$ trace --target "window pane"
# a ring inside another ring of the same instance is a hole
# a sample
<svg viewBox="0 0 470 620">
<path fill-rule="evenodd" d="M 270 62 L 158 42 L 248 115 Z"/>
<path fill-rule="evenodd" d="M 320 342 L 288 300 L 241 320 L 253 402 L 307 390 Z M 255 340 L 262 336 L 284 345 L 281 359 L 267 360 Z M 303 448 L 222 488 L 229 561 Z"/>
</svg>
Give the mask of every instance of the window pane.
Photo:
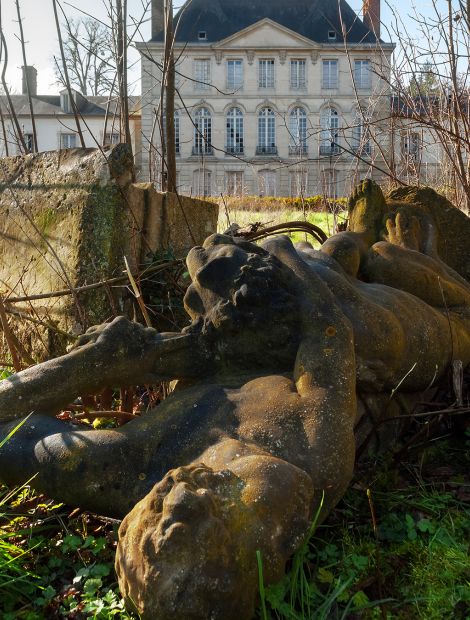
<svg viewBox="0 0 470 620">
<path fill-rule="evenodd" d="M 231 89 L 240 89 L 243 85 L 243 62 L 240 60 L 227 60 L 227 87 Z"/>
<path fill-rule="evenodd" d="M 194 77 L 195 81 L 194 83 L 195 89 L 200 90 L 206 90 L 210 89 L 210 59 L 198 59 L 194 61 Z"/>
<path fill-rule="evenodd" d="M 194 137 L 193 154 L 212 154 L 212 147 L 211 143 L 212 139 L 212 120 L 210 112 L 207 108 L 200 108 L 196 113 L 194 119 Z"/>
<path fill-rule="evenodd" d="M 193 194 L 197 196 L 207 196 L 211 195 L 211 172 L 208 170 L 196 170 L 193 175 Z"/>
<path fill-rule="evenodd" d="M 296 89 L 304 88 L 306 84 L 306 64 L 305 60 L 298 59 L 300 60 L 291 60 L 291 88 Z"/>
<path fill-rule="evenodd" d="M 243 172 L 239 171 L 230 171 L 226 173 L 226 191 L 228 195 L 240 196 L 243 195 Z"/>
<path fill-rule="evenodd" d="M 337 154 L 339 151 L 339 129 L 340 125 L 338 113 L 336 109 L 331 107 L 323 110 L 321 114 L 321 132 L 320 155 L 328 155 Z"/>
<path fill-rule="evenodd" d="M 244 123 L 243 114 L 239 108 L 232 108 L 227 115 L 226 130 L 226 150 L 230 153 L 243 153 L 244 149 Z"/>
<path fill-rule="evenodd" d="M 259 61 L 259 88 L 274 88 L 274 59 L 263 59 Z"/>
<path fill-rule="evenodd" d="M 332 89 L 338 87 L 338 65 L 337 60 L 323 60 L 323 72 L 322 85 L 324 89 Z"/>
<path fill-rule="evenodd" d="M 61 148 L 65 149 L 70 148 L 75 148 L 76 146 L 76 134 L 61 134 L 60 139 Z"/>
<path fill-rule="evenodd" d="M 261 196 L 276 196 L 276 173 L 268 170 L 264 170 L 259 172 L 258 178 L 259 188 L 259 192 Z"/>
<path fill-rule="evenodd" d="M 371 84 L 370 61 L 366 60 L 356 60 L 354 66 L 354 74 L 356 87 L 362 89 L 370 88 Z"/>
<path fill-rule="evenodd" d="M 260 111 L 258 118 L 258 154 L 267 153 L 275 154 L 276 150 L 275 119 L 274 111 L 269 108 L 265 108 Z"/>
</svg>

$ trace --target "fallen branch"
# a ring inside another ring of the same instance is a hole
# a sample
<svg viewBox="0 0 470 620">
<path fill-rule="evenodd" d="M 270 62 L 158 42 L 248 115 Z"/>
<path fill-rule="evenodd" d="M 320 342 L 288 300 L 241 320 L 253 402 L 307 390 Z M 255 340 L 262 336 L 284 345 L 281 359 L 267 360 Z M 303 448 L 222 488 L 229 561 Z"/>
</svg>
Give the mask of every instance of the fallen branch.
<svg viewBox="0 0 470 620">
<path fill-rule="evenodd" d="M 71 295 L 72 293 L 70 289 L 66 289 L 58 291 L 21 297 L 9 297 L 4 300 L 8 303 L 20 303 L 30 301 L 42 300 Z M 122 283 L 129 280 L 127 273 L 124 275 L 115 277 L 110 279 L 87 285 L 75 288 L 73 293 L 83 293 L 91 290 L 95 290 L 100 288 Z M 169 261 L 162 264 L 151 266 L 145 269 L 140 275 L 140 277 L 161 271 L 181 263 L 181 260 L 176 260 L 172 261 Z M 136 273 L 135 277 L 139 277 Z"/>
<path fill-rule="evenodd" d="M 257 226 L 231 231 L 231 234 L 235 237 L 241 237 L 250 241 L 255 241 L 282 233 L 300 232 L 304 232 L 311 235 L 321 244 L 325 242 L 328 238 L 324 231 L 319 227 L 306 221 L 294 221 L 263 228 Z"/>
</svg>

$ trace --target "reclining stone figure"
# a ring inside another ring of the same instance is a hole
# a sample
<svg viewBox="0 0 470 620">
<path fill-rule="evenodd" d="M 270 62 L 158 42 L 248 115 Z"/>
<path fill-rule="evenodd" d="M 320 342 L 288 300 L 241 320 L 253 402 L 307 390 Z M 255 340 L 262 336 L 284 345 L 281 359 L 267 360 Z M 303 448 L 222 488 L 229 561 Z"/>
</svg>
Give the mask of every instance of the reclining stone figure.
<svg viewBox="0 0 470 620">
<path fill-rule="evenodd" d="M 372 436 L 386 443 L 395 437 L 396 423 L 381 424 L 379 433 L 370 433 L 377 421 L 395 419 L 448 371 L 455 359 L 470 364 L 470 288 L 467 256 L 449 253 L 450 266 L 441 260 L 438 247 L 445 247 L 441 210 L 419 205 L 419 191 L 414 194 L 415 205 L 399 198 L 387 203 L 378 187 L 368 180 L 357 189 L 350 202 L 350 231 L 333 236 L 317 252 L 304 242 L 295 248 L 286 236 L 266 241 L 262 247 L 225 235 L 213 235 L 189 253 L 187 263 L 192 282 L 184 299 L 192 324 L 180 333 L 159 333 L 121 318 L 87 331 L 71 353 L 19 373 L 0 384 L 0 438 L 27 414 L 34 413 L 0 452 L 0 479 L 9 484 L 22 483 L 35 474 L 34 486 L 56 499 L 107 515 L 122 518 L 116 566 L 122 593 L 145 618 L 164 620 L 245 620 L 253 616 L 258 588 L 256 550 L 261 552 L 266 584 L 280 579 L 291 554 L 298 548 L 322 499 L 325 516 L 343 495 L 352 477 L 356 448 Z M 176 390 L 155 409 L 118 429 L 79 431 L 53 416 L 78 395 L 112 387 L 143 384 L 178 379 Z M 456 211 L 456 237 L 469 233 L 469 219 Z"/>
</svg>

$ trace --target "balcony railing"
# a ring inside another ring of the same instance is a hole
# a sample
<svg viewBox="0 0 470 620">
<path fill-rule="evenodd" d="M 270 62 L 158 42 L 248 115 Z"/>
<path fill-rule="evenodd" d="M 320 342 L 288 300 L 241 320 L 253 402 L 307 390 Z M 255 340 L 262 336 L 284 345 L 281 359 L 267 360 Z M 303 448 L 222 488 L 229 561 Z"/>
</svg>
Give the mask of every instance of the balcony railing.
<svg viewBox="0 0 470 620">
<path fill-rule="evenodd" d="M 320 145 L 319 152 L 320 156 L 329 156 L 338 155 L 340 154 L 341 150 L 340 146 L 336 144 L 330 144 L 326 145 Z"/>
<path fill-rule="evenodd" d="M 239 155 L 244 153 L 244 146 L 242 145 L 230 145 L 232 146 L 227 146 L 226 145 L 225 150 L 227 154 L 235 154 Z"/>
<path fill-rule="evenodd" d="M 193 145 L 192 150 L 192 155 L 195 156 L 207 155 L 209 156 L 213 155 L 213 149 L 211 146 L 205 145 L 201 145 L 203 146 L 194 147 Z"/>
<path fill-rule="evenodd" d="M 277 146 L 257 146 L 256 149 L 256 155 L 277 155 L 278 151 Z"/>
<path fill-rule="evenodd" d="M 308 154 L 308 149 L 307 145 L 289 145 L 289 156 L 307 156 Z"/>
</svg>

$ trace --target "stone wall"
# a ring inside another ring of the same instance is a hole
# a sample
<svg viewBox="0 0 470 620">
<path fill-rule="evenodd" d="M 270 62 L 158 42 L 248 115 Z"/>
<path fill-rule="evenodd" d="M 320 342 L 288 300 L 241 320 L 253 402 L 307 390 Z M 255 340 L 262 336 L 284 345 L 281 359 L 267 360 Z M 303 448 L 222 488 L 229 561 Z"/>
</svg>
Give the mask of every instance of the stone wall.
<svg viewBox="0 0 470 620">
<path fill-rule="evenodd" d="M 27 350 L 32 351 L 38 359 L 63 352 L 71 335 L 80 333 L 90 325 L 103 321 L 123 311 L 123 287 L 106 287 L 71 295 L 11 302 L 11 298 L 38 296 L 47 293 L 73 289 L 123 274 L 125 255 L 134 271 L 152 254 L 168 250 L 176 256 L 183 256 L 191 246 L 199 243 L 217 227 L 218 206 L 212 203 L 156 192 L 151 184 L 132 184 L 132 158 L 126 145 L 119 145 L 105 152 L 95 149 L 75 149 L 0 159 L 0 291 L 9 313 L 12 329 Z M 0 352 L 0 362 L 9 354 L 3 345 Z"/>
</svg>

